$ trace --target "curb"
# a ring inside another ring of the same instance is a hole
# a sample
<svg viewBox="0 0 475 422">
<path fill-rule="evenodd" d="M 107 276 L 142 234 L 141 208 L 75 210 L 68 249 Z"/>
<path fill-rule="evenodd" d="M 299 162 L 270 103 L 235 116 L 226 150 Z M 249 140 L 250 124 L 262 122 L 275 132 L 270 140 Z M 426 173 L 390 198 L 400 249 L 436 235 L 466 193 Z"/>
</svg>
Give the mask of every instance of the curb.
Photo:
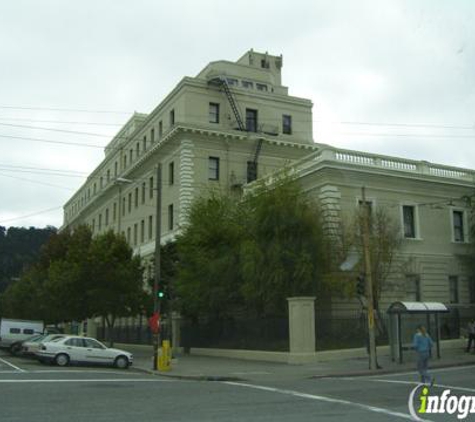
<svg viewBox="0 0 475 422">
<path fill-rule="evenodd" d="M 354 372 L 340 373 L 329 374 L 323 375 L 315 375 L 308 377 L 311 379 L 336 378 L 359 377 L 377 375 L 388 375 L 401 373 L 408 372 L 417 372 L 416 368 L 401 368 L 399 369 L 391 369 L 375 371 L 373 370 Z M 475 365 L 475 361 L 471 362 L 460 362 L 448 364 L 433 365 L 428 369 L 438 369 L 451 368 L 458 367 L 471 366 Z"/>
<path fill-rule="evenodd" d="M 200 375 L 183 375 L 164 373 L 139 367 L 135 367 L 134 369 L 140 372 L 145 373 L 151 375 L 169 378 L 179 379 L 183 380 L 200 381 L 212 381 L 217 382 L 215 381 L 222 382 L 226 381 L 237 382 L 244 382 L 249 381 L 243 378 L 227 376 Z"/>
</svg>

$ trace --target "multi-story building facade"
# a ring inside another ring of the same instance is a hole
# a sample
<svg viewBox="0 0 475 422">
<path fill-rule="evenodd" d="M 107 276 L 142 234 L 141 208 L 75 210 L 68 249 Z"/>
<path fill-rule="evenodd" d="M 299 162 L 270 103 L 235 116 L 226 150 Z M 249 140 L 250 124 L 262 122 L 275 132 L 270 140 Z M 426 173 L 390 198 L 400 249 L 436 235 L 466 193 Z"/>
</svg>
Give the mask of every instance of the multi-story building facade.
<svg viewBox="0 0 475 422">
<path fill-rule="evenodd" d="M 103 160 L 64 207 L 64 228 L 88 223 L 95 235 L 111 229 L 124 235 L 132 247 L 147 261 L 151 260 L 155 249 L 157 177 L 157 164 L 161 164 L 162 172 L 161 243 L 171 241 L 186 221 L 186 212 L 193 199 L 211 189 L 241 193 L 242 187 L 259 177 L 269 177 L 284 166 L 291 166 L 307 192 L 319 201 L 328 230 L 352 214 L 361 200 L 361 187 L 366 186 L 367 196 L 373 207 L 386 207 L 393 218 L 400 222 L 403 245 L 398 261 L 409 263 L 391 275 L 391 288 L 384 292 L 382 309 L 395 299 L 439 301 L 457 306 L 475 304 L 475 285 L 459 257 L 467 253 L 470 240 L 468 198 L 473 198 L 474 171 L 339 149 L 312 142 L 312 104 L 309 100 L 290 96 L 281 79 L 282 57 L 250 51 L 235 62 L 219 61 L 210 63 L 195 77 L 184 77 L 163 101 L 149 114 L 134 114 L 107 146 Z M 338 310 L 354 309 L 358 302 L 338 302 Z"/>
<path fill-rule="evenodd" d="M 393 301 L 415 301 L 442 302 L 454 309 L 461 309 L 466 316 L 475 314 L 475 281 L 466 267 L 465 258 L 470 251 L 471 233 L 471 210 L 475 195 L 475 171 L 430 163 L 426 161 L 417 161 L 335 148 L 319 144 L 319 150 L 292 164 L 291 171 L 301 184 L 303 189 L 320 207 L 326 232 L 331 236 L 339 236 L 342 227 L 353 219 L 362 202 L 362 187 L 365 187 L 365 198 L 372 210 L 384 208 L 389 219 L 399 227 L 402 244 L 395 257 L 381 300 L 381 310 L 386 310 Z M 342 315 L 346 311 L 351 314 L 361 306 L 357 300 L 333 298 L 333 310 Z M 264 177 L 270 184 L 278 173 Z M 252 189 L 252 184 L 245 188 Z"/>
<path fill-rule="evenodd" d="M 250 50 L 236 62 L 218 61 L 210 63 L 195 77 L 184 77 L 163 101 L 149 114 L 134 114 L 107 146 L 103 160 L 64 207 L 64 227 L 74 227 L 80 224 L 89 224 L 95 235 L 111 229 L 124 235 L 128 241 L 146 260 L 152 257 L 155 248 L 157 173 L 157 164 L 161 164 L 162 172 L 161 243 L 172 239 L 185 221 L 187 208 L 194 198 L 211 189 L 240 192 L 242 185 L 305 156 L 316 149 L 312 139 L 312 104 L 310 100 L 289 96 L 287 87 L 281 84 L 282 57 L 259 53 Z"/>
</svg>

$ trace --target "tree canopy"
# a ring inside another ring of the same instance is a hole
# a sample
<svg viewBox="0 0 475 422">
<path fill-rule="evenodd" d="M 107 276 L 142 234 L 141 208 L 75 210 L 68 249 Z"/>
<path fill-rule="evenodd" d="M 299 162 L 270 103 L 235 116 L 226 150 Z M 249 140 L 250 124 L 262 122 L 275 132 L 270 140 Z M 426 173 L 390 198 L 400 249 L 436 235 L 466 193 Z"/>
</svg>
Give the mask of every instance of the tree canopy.
<svg viewBox="0 0 475 422">
<path fill-rule="evenodd" d="M 113 326 L 116 317 L 138 314 L 143 302 L 143 279 L 140 258 L 133 254 L 124 237 L 110 232 L 93 237 L 89 228 L 85 226 L 75 228 L 74 232 L 66 231 L 53 235 L 43 248 L 37 262 L 4 292 L 2 299 L 4 317 L 41 319 L 51 323 L 74 320 L 79 321 L 89 317 L 104 316 L 109 326 Z"/>
<path fill-rule="evenodd" d="M 299 183 L 287 176 L 277 180 L 270 186 L 261 183 L 241 201 L 230 196 L 214 192 L 199 198 L 193 204 L 189 213 L 189 221 L 182 234 L 177 240 L 180 263 L 176 283 L 183 313 L 188 315 L 211 314 L 217 316 L 225 316 L 240 308 L 258 315 L 275 315 L 285 313 L 287 306 L 286 297 L 298 295 L 316 295 L 325 267 L 325 245 L 318 206 L 302 194 Z"/>
</svg>

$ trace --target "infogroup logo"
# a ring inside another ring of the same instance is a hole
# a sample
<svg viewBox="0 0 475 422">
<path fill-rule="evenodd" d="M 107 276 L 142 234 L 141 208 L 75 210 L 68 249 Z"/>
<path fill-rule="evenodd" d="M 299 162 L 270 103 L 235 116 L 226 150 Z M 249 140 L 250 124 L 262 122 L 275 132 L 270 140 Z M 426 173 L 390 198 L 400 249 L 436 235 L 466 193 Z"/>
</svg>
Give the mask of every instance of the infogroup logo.
<svg viewBox="0 0 475 422">
<path fill-rule="evenodd" d="M 422 421 L 421 417 L 430 414 L 443 414 L 454 415 L 459 420 L 464 420 L 471 414 L 475 414 L 475 396 L 467 396 L 463 395 L 459 396 L 451 394 L 451 389 L 445 389 L 441 394 L 431 394 L 428 386 L 424 384 L 420 384 L 413 389 L 410 395 L 408 405 L 411 416 L 417 421 Z"/>
</svg>

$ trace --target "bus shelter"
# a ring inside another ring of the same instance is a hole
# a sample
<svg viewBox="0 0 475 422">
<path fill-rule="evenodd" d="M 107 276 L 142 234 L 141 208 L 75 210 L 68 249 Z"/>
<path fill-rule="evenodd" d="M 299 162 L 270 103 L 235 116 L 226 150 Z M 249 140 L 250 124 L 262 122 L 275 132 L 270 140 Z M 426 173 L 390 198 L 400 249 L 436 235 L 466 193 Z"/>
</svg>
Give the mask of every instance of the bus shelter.
<svg viewBox="0 0 475 422">
<path fill-rule="evenodd" d="M 440 326 L 439 315 L 442 313 L 448 313 L 449 309 L 442 303 L 436 302 L 403 302 L 399 301 L 391 304 L 387 312 L 389 315 L 389 341 L 392 361 L 403 363 L 403 350 L 409 350 L 412 346 L 412 339 L 418 325 L 424 325 L 435 343 L 437 356 L 440 360 Z"/>
</svg>

